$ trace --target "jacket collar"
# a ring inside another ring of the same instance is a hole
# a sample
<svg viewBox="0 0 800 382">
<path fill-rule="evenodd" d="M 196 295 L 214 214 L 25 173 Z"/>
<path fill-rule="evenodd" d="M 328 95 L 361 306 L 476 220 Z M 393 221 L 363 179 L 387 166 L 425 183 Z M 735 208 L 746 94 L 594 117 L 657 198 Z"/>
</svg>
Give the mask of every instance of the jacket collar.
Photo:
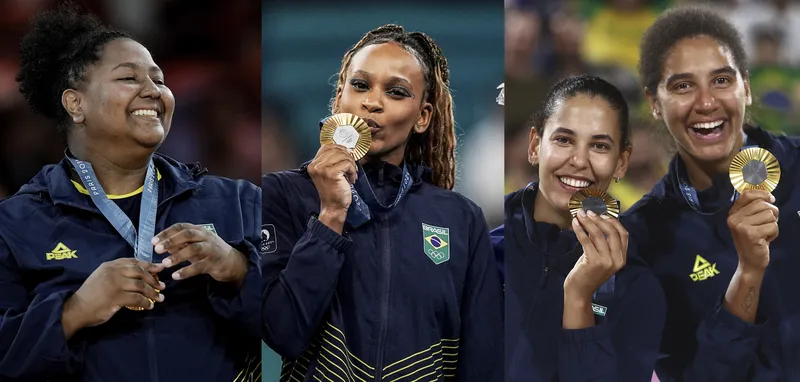
<svg viewBox="0 0 800 382">
<path fill-rule="evenodd" d="M 74 185 L 70 176 L 72 166 L 69 160 L 65 157 L 57 164 L 45 166 L 31 181 L 20 189 L 16 194 L 37 194 L 41 197 L 47 196 L 54 204 L 67 205 L 95 212 L 99 212 L 90 198 L 80 192 Z M 176 161 L 164 155 L 156 153 L 153 157 L 153 161 L 161 176 L 159 195 L 159 204 L 178 195 L 194 190 L 201 186 L 196 179 L 208 171 L 198 163 L 190 167 Z"/>
</svg>

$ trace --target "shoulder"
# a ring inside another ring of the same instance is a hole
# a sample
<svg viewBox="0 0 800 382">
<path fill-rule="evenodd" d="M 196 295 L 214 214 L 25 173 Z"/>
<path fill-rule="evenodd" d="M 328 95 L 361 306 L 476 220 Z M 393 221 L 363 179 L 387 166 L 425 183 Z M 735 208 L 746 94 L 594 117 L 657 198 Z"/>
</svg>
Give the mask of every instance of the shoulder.
<svg viewBox="0 0 800 382">
<path fill-rule="evenodd" d="M 302 187 L 304 186 L 313 188 L 314 186 L 307 172 L 302 169 L 295 169 L 291 170 L 287 170 L 269 173 L 262 176 L 261 181 L 261 187 L 265 195 L 275 195 L 284 194 L 288 189 Z"/>
<path fill-rule="evenodd" d="M 237 196 L 249 201 L 260 199 L 261 189 L 256 185 L 247 180 L 241 179 L 231 179 L 226 177 L 211 175 L 205 175 L 196 180 L 201 187 L 202 192 L 210 193 L 216 195 Z"/>
</svg>

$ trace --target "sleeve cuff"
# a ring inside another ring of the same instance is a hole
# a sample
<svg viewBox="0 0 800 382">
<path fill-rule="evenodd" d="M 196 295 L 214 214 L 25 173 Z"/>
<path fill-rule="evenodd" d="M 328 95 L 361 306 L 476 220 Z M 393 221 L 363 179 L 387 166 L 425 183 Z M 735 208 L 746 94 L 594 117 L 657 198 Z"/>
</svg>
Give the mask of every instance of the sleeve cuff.
<svg viewBox="0 0 800 382">
<path fill-rule="evenodd" d="M 608 338 L 610 335 L 610 331 L 607 324 L 602 324 L 596 325 L 582 329 L 562 329 L 561 338 L 562 342 L 571 343 L 583 343 L 599 341 Z"/>
<path fill-rule="evenodd" d="M 352 245 L 352 240 L 348 237 L 339 234 L 331 229 L 321 222 L 315 217 L 312 216 L 309 220 L 307 226 L 308 232 L 313 236 L 321 240 L 340 252 L 346 252 Z"/>
<path fill-rule="evenodd" d="M 69 341 L 65 338 L 62 320 L 62 314 L 65 301 L 75 293 L 70 290 L 55 293 L 46 297 L 37 304 L 39 309 L 47 305 L 51 306 L 45 310 L 49 310 L 51 314 L 41 326 L 45 331 L 42 342 L 50 345 L 38 348 L 46 350 L 40 356 L 50 362 L 65 363 L 79 357 L 83 352 L 85 344 L 81 339 L 81 331 L 77 332 Z"/>
</svg>

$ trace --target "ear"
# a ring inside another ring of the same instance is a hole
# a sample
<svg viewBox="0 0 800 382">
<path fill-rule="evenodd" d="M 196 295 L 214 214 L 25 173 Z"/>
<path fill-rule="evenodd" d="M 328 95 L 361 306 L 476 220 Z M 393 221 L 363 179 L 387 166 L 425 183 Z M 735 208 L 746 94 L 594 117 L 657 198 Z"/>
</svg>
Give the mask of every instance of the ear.
<svg viewBox="0 0 800 382">
<path fill-rule="evenodd" d="M 536 127 L 532 127 L 530 131 L 529 136 L 528 159 L 529 163 L 534 166 L 538 165 L 539 161 L 539 154 L 541 139 L 538 134 L 538 131 Z"/>
<path fill-rule="evenodd" d="M 80 124 L 85 121 L 85 117 L 83 112 L 82 101 L 82 97 L 81 93 L 73 89 L 66 89 L 62 94 L 61 101 L 64 108 L 70 116 L 74 124 Z"/>
<path fill-rule="evenodd" d="M 618 178 L 620 179 L 624 177 L 627 171 L 629 163 L 630 156 L 632 155 L 633 147 L 629 144 L 628 147 L 622 151 L 618 160 L 616 169 L 614 173 L 614 178 Z"/>
<path fill-rule="evenodd" d="M 425 132 L 428 128 L 432 117 L 433 109 L 433 105 L 428 102 L 423 102 L 421 112 L 413 131 L 414 133 L 421 134 Z"/>
<path fill-rule="evenodd" d="M 343 90 L 343 86 L 339 85 L 337 88 L 336 95 L 334 100 L 333 109 L 333 114 L 339 113 L 342 94 Z"/>
<path fill-rule="evenodd" d="M 661 113 L 661 109 L 656 97 L 649 89 L 645 88 L 644 91 L 647 101 L 651 111 L 652 115 L 655 120 L 662 120 L 663 118 Z"/>
<path fill-rule="evenodd" d="M 746 99 L 746 106 L 751 106 L 752 104 L 752 99 L 750 86 L 749 79 L 749 73 L 750 72 L 746 71 L 743 74 L 743 80 Z"/>
</svg>

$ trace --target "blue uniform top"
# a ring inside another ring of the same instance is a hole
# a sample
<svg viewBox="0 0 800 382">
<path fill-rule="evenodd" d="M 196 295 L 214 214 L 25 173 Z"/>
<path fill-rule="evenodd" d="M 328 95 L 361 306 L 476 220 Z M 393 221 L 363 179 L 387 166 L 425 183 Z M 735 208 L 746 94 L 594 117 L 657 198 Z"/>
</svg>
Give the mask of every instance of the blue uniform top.
<svg viewBox="0 0 800 382">
<path fill-rule="evenodd" d="M 800 381 L 800 292 L 792 280 L 798 279 L 800 268 L 800 250 L 794 238 L 800 231 L 800 141 L 797 137 L 775 136 L 759 128 L 747 128 L 747 146 L 756 145 L 772 152 L 779 162 L 782 172 L 779 185 L 773 193 L 779 211 L 779 237 L 770 244 L 770 262 L 763 281 L 755 324 L 748 324 L 730 313 L 722 306 L 724 295 L 738 264 L 738 257 L 727 222 L 733 191 L 728 174 L 720 174 L 709 189 L 696 193 L 700 212 L 692 208 L 683 194 L 692 190 L 682 188 L 678 176 L 686 173 L 679 155 L 672 160 L 668 174 L 646 196 L 623 215 L 622 221 L 630 233 L 630 246 L 638 245 L 638 252 L 651 267 L 663 286 L 668 305 L 667 318 L 661 352 L 666 356 L 656 364 L 660 381 L 727 381 Z"/>
<path fill-rule="evenodd" d="M 533 184 L 528 187 L 507 195 L 505 205 L 505 224 L 491 232 L 496 254 L 504 257 L 505 291 L 506 382 L 567 382 L 586 381 L 631 382 L 650 381 L 656 361 L 666 307 L 663 294 L 654 275 L 637 259 L 634 252 L 629 247 L 626 265 L 598 289 L 593 300 L 595 325 L 584 329 L 572 330 L 562 329 L 564 301 L 564 281 L 583 251 L 573 231 L 560 229 L 557 225 L 535 221 L 533 209 L 537 186 Z"/>
<path fill-rule="evenodd" d="M 204 175 L 205 170 L 197 166 L 191 168 L 156 153 L 153 160 L 160 176 L 156 233 L 180 222 L 202 225 L 213 230 L 229 244 L 249 257 L 249 271 L 241 289 L 215 281 L 205 274 L 180 281 L 171 280 L 171 273 L 189 262 L 164 271 L 158 278 L 166 284 L 164 300 L 149 311 L 120 310 L 106 323 L 78 331 L 69 341 L 65 340 L 61 319 L 63 304 L 103 262 L 134 256 L 133 249 L 97 209 L 83 187 L 70 179 L 71 166 L 67 160 L 46 167 L 16 194 L 0 203 L 0 380 L 73 381 L 250 381 L 260 375 L 260 274 L 258 250 L 260 190 L 251 183 Z M 140 191 L 113 199 L 138 227 Z M 153 262 L 160 262 L 165 256 L 153 252 Z"/>
<path fill-rule="evenodd" d="M 429 170 L 420 166 L 409 166 L 414 185 L 396 207 L 384 212 L 372 211 L 372 220 L 356 229 L 346 226 L 342 236 L 317 220 L 320 204 L 317 191 L 304 166 L 298 170 L 270 174 L 263 177 L 265 239 L 262 249 L 264 284 L 264 334 L 266 343 L 284 358 L 281 381 L 357 380 L 416 381 L 430 380 L 502 382 L 502 291 L 483 214 L 477 206 L 457 193 L 434 186 L 428 180 Z M 387 204 L 394 200 L 401 183 L 402 171 L 400 167 L 381 162 L 365 165 L 365 171 L 378 199 Z"/>
</svg>

